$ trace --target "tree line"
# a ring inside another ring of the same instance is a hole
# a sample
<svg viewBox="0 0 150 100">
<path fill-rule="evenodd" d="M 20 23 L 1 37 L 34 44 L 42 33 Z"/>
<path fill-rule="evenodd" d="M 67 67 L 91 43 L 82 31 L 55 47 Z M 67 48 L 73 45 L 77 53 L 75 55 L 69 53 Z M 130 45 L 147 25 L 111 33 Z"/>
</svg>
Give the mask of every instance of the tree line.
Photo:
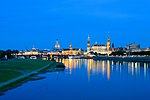
<svg viewBox="0 0 150 100">
<path fill-rule="evenodd" d="M 0 50 L 0 59 L 5 58 L 6 54 L 7 55 L 7 59 L 12 59 L 14 57 L 13 54 L 18 54 L 20 52 L 17 50 L 13 50 L 7 49 L 9 50 L 4 51 L 6 50 Z"/>
<path fill-rule="evenodd" d="M 114 52 L 113 52 L 109 55 L 114 56 L 126 56 L 124 55 L 131 56 L 150 56 L 150 51 L 146 51 L 136 52 L 127 52 L 123 50 L 119 50 Z"/>
</svg>

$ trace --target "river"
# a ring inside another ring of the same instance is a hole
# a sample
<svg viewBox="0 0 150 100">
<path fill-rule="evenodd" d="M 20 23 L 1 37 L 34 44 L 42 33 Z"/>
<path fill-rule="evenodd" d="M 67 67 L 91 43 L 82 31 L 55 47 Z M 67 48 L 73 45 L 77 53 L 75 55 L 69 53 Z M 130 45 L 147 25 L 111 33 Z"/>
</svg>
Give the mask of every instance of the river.
<svg viewBox="0 0 150 100">
<path fill-rule="evenodd" d="M 64 59 L 60 61 L 65 64 L 66 68 L 65 71 L 57 72 L 53 72 L 42 74 L 40 75 L 46 77 L 45 79 L 34 81 L 30 81 L 14 89 L 12 89 L 8 91 L 2 96 L 0 96 L 0 100 L 137 100 L 150 100 L 150 94 L 149 96 L 150 88 L 150 64 L 148 63 L 132 62 L 123 62 L 103 61 L 96 61 L 89 59 Z"/>
</svg>

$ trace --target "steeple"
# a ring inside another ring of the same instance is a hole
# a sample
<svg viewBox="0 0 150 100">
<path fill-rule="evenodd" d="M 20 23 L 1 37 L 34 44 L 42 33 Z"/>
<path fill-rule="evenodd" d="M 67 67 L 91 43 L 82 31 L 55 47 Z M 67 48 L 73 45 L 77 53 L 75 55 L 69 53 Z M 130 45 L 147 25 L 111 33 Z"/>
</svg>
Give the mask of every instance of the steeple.
<svg viewBox="0 0 150 100">
<path fill-rule="evenodd" d="M 108 36 L 108 38 L 107 42 L 110 42 L 110 36 Z"/>
<path fill-rule="evenodd" d="M 90 37 L 88 36 L 87 48 L 87 52 L 91 51 L 90 50 Z"/>
<path fill-rule="evenodd" d="M 72 43 L 70 43 L 70 50 L 72 50 Z"/>
<path fill-rule="evenodd" d="M 110 36 L 108 36 L 107 42 L 106 46 L 107 44 L 107 51 L 110 51 L 111 45 L 110 40 Z"/>
</svg>

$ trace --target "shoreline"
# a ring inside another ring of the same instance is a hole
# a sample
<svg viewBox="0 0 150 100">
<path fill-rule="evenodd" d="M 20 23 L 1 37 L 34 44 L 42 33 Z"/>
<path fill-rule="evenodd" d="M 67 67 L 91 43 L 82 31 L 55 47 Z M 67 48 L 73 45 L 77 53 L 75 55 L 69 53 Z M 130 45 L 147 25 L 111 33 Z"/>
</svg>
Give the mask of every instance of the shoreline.
<svg viewBox="0 0 150 100">
<path fill-rule="evenodd" d="M 53 68 L 57 68 L 55 69 L 60 68 L 65 68 L 65 65 L 64 64 L 59 62 L 51 61 L 49 64 L 42 67 L 38 69 L 23 75 L 19 76 L 15 78 L 2 83 L 0 83 L 0 96 L 3 95 L 4 92 L 16 87 L 20 86 L 21 85 L 26 82 L 30 81 L 30 78 L 35 76 L 39 74 L 45 70 L 49 68 L 52 69 Z"/>
</svg>

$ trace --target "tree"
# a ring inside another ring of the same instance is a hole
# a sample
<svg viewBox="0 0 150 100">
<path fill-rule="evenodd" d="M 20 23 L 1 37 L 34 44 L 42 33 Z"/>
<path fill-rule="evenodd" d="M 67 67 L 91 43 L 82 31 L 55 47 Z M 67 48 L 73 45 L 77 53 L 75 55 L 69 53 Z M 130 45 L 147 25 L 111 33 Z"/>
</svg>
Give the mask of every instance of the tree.
<svg viewBox="0 0 150 100">
<path fill-rule="evenodd" d="M 0 59 L 4 57 L 5 55 L 5 51 L 1 50 L 0 51 Z"/>
<path fill-rule="evenodd" d="M 113 52 L 109 55 L 117 56 L 115 55 L 121 56 L 126 55 L 126 51 L 122 50 L 118 50 L 118 51 Z"/>
<path fill-rule="evenodd" d="M 20 52 L 18 50 L 14 50 L 13 49 L 12 54 L 18 54 Z"/>
<path fill-rule="evenodd" d="M 11 50 L 9 49 L 5 51 L 1 50 L 0 51 L 0 59 L 5 57 L 6 54 L 7 56 L 8 59 L 12 59 L 13 57 L 12 53 L 13 54 L 18 54 L 20 52 L 17 50 Z"/>
<path fill-rule="evenodd" d="M 99 54 L 96 52 L 94 52 L 94 55 L 97 56 Z"/>
<path fill-rule="evenodd" d="M 12 55 L 12 52 L 9 48 L 7 51 L 6 49 L 6 54 L 8 59 L 11 59 L 12 57 L 11 53 Z"/>
</svg>

